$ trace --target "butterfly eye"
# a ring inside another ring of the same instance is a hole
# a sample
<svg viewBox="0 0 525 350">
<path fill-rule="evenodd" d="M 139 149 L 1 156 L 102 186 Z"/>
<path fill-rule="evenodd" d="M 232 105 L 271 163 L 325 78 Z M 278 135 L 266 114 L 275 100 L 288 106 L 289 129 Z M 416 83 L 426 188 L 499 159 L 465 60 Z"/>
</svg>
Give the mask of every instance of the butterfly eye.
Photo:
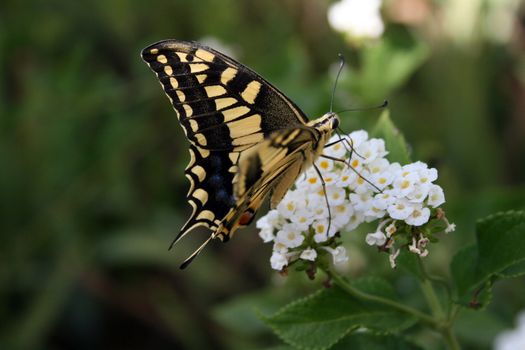
<svg viewBox="0 0 525 350">
<path fill-rule="evenodd" d="M 332 119 L 332 129 L 334 130 L 338 128 L 339 124 L 339 119 L 336 117 Z"/>
</svg>

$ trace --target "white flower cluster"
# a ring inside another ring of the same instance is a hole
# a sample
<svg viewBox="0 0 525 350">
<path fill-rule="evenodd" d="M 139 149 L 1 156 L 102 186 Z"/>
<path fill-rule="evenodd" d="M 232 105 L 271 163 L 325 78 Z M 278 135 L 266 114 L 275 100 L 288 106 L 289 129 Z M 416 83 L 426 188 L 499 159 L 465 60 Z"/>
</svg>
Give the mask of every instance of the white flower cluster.
<svg viewBox="0 0 525 350">
<path fill-rule="evenodd" d="M 273 242 L 273 253 L 271 259 L 272 268 L 279 270 L 298 260 L 314 261 L 320 253 L 331 255 L 335 264 L 347 261 L 346 251 L 334 238 L 337 232 L 353 230 L 362 223 L 383 219 L 375 233 L 367 235 L 366 242 L 371 245 L 383 246 L 392 241 L 391 236 L 396 232 L 396 222 L 412 226 L 421 226 L 430 220 L 430 208 L 435 208 L 444 203 L 443 189 L 433 183 L 437 178 L 437 171 L 421 162 L 414 163 L 402 166 L 398 163 L 390 163 L 385 157 L 387 153 L 383 139 L 369 138 L 367 132 L 360 130 L 345 136 L 349 143 L 340 142 L 339 136 L 335 135 L 329 142 L 334 144 L 324 149 L 324 155 L 344 161 L 339 161 L 321 157 L 315 162 L 326 185 L 324 191 L 322 181 L 313 166 L 298 178 L 293 189 L 289 190 L 277 207 L 258 220 L 257 227 L 264 242 Z M 427 238 L 421 237 L 415 241 L 411 251 L 423 256 L 429 253 L 425 249 Z"/>
<path fill-rule="evenodd" d="M 328 11 L 328 23 L 336 30 L 342 32 L 350 39 L 354 38 L 358 39 L 365 38 L 377 38 L 381 36 L 384 30 L 384 26 L 380 11 L 383 0 L 342 0 L 331 5 Z"/>
</svg>

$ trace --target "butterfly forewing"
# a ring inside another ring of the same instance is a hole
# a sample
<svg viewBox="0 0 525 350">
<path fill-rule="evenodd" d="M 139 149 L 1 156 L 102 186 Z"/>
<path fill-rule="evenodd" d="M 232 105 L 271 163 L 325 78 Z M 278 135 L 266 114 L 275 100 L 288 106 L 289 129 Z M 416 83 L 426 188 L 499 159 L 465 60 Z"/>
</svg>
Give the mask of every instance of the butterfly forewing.
<svg viewBox="0 0 525 350">
<path fill-rule="evenodd" d="M 190 143 L 190 162 L 186 170 L 186 175 L 190 181 L 190 188 L 187 198 L 193 209 L 192 215 L 181 231 L 177 239 L 183 236 L 195 226 L 203 225 L 215 231 L 230 209 L 235 208 L 238 198 L 234 195 L 233 186 L 238 169 L 238 159 L 243 152 L 260 143 L 277 130 L 303 127 L 308 120 L 296 105 L 288 99 L 277 89 L 253 71 L 234 60 L 212 49 L 197 43 L 167 40 L 152 45 L 143 50 L 142 57 L 157 75 L 162 87 L 169 98 Z"/>
</svg>

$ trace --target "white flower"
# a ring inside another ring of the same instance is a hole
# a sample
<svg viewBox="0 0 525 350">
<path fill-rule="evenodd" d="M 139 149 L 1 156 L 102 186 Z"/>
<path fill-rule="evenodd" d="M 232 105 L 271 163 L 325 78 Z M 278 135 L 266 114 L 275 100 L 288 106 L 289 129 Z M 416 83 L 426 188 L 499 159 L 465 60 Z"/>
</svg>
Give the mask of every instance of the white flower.
<svg viewBox="0 0 525 350">
<path fill-rule="evenodd" d="M 389 206 L 388 202 L 383 200 L 379 198 L 374 197 L 371 204 L 369 208 L 365 213 L 365 215 L 370 217 L 377 218 L 381 218 L 385 216 L 387 207 Z"/>
<path fill-rule="evenodd" d="M 371 177 L 369 172 L 365 169 L 362 169 L 359 173 L 359 174 L 351 188 L 356 194 L 370 194 L 370 191 L 374 188 L 369 182 Z"/>
<path fill-rule="evenodd" d="M 328 13 L 328 19 L 331 26 L 338 31 L 343 32 L 352 37 L 364 37 L 377 38 L 384 32 L 384 26 L 380 14 L 381 0 L 343 0 L 330 6 Z"/>
<path fill-rule="evenodd" d="M 306 208 L 298 208 L 296 212 L 295 211 L 295 215 L 290 218 L 290 221 L 295 224 L 298 230 L 302 231 L 306 231 L 311 223 L 313 222 L 314 218 L 311 212 L 311 211 Z"/>
<path fill-rule="evenodd" d="M 334 162 L 333 160 L 320 157 L 316 162 L 317 167 L 319 168 L 322 173 L 326 172 L 330 172 L 333 168 L 334 166 Z"/>
<path fill-rule="evenodd" d="M 371 194 L 368 192 L 366 192 L 362 194 L 350 193 L 349 197 L 350 201 L 354 207 L 355 210 L 363 212 L 367 210 L 371 207 L 373 198 Z"/>
<path fill-rule="evenodd" d="M 315 261 L 317 254 L 316 250 L 311 248 L 307 248 L 309 249 L 305 249 L 300 255 L 300 258 L 304 260 Z"/>
<path fill-rule="evenodd" d="M 436 185 L 431 185 L 429 191 L 427 204 L 435 208 L 444 203 L 445 199 L 443 190 L 440 186 Z"/>
<path fill-rule="evenodd" d="M 414 185 L 414 190 L 407 195 L 407 198 L 411 201 L 409 202 L 418 203 L 422 203 L 425 199 L 427 196 L 430 189 L 431 188 L 427 185 L 416 185 L 415 187 Z"/>
<path fill-rule="evenodd" d="M 334 207 L 332 211 L 332 216 L 333 224 L 338 227 L 342 227 L 348 223 L 352 214 L 353 214 L 353 208 L 349 202 L 347 201 L 346 201 Z"/>
<path fill-rule="evenodd" d="M 445 231 L 445 233 L 449 233 L 455 231 L 456 227 L 457 226 L 453 223 L 449 223 L 446 228 Z"/>
<path fill-rule="evenodd" d="M 356 150 L 357 154 L 363 158 L 362 162 L 366 164 L 371 163 L 379 157 L 384 157 L 387 153 L 385 150 L 384 140 L 380 139 L 371 139 L 367 141 L 362 143 Z"/>
<path fill-rule="evenodd" d="M 307 189 L 309 191 L 313 191 L 313 192 L 317 191 L 321 188 L 322 184 L 318 174 L 314 171 L 306 171 L 303 177 L 300 178 L 297 184 L 298 187 Z"/>
<path fill-rule="evenodd" d="M 428 221 L 430 217 L 430 210 L 426 207 L 422 207 L 424 208 L 418 207 L 420 208 L 414 208 L 412 212 L 405 220 L 406 223 L 413 226 L 420 226 L 428 222 Z"/>
<path fill-rule="evenodd" d="M 351 231 L 358 227 L 360 224 L 364 222 L 364 215 L 362 212 L 358 211 L 354 211 L 354 212 L 350 217 L 348 223 L 344 228 L 344 231 Z"/>
<path fill-rule="evenodd" d="M 418 246 L 416 240 L 414 236 L 412 239 L 412 244 L 408 247 L 410 252 L 420 255 L 421 253 L 421 251 Z"/>
<path fill-rule="evenodd" d="M 278 213 L 287 219 L 293 217 L 298 206 L 298 200 L 296 199 L 297 195 L 294 191 L 289 191 L 285 196 L 282 201 L 278 204 L 276 210 L 277 208 Z"/>
<path fill-rule="evenodd" d="M 525 349 L 525 312 L 523 311 L 517 316 L 517 324 L 515 329 L 511 330 L 507 330 L 497 335 L 494 342 L 494 350 L 512 350 Z"/>
<path fill-rule="evenodd" d="M 358 147 L 364 142 L 369 139 L 368 138 L 368 133 L 364 130 L 359 130 L 352 132 L 349 136 L 351 140 L 351 144 L 354 149 Z"/>
<path fill-rule="evenodd" d="M 423 185 L 427 185 L 436 180 L 438 176 L 437 171 L 435 168 L 426 169 L 425 167 L 425 169 L 421 169 L 418 171 L 419 175 L 419 182 Z"/>
<path fill-rule="evenodd" d="M 391 218 L 398 220 L 404 220 L 408 218 L 412 213 L 414 209 L 413 205 L 408 202 L 408 201 L 404 199 L 401 199 L 388 206 L 387 210 Z"/>
<path fill-rule="evenodd" d="M 326 192 L 330 206 L 335 206 L 341 204 L 345 201 L 346 193 L 345 189 L 335 186 L 331 186 L 327 187 Z"/>
<path fill-rule="evenodd" d="M 383 246 L 386 242 L 387 238 L 383 232 L 379 231 L 376 232 L 367 234 L 366 238 L 365 240 L 368 245 L 373 246 L 371 245 Z"/>
<path fill-rule="evenodd" d="M 267 214 L 259 219 L 256 224 L 256 227 L 260 229 L 274 228 L 279 227 L 283 224 L 283 219 L 280 215 L 277 210 L 273 209 L 275 210 L 270 210 Z"/>
<path fill-rule="evenodd" d="M 387 237 L 391 237 L 397 230 L 396 226 L 395 225 L 395 221 L 393 222 L 385 228 L 385 229 L 387 236 Z"/>
<path fill-rule="evenodd" d="M 294 224 L 285 224 L 282 229 L 278 231 L 276 236 L 275 241 L 281 243 L 289 248 L 294 248 L 300 246 L 303 242 L 305 237 L 297 229 Z"/>
<path fill-rule="evenodd" d="M 408 164 L 403 166 L 403 171 L 410 172 L 415 172 L 422 171 L 428 169 L 428 168 L 427 164 L 420 161 L 416 161 L 416 162 Z"/>
<path fill-rule="evenodd" d="M 283 269 L 288 263 L 288 261 L 285 255 L 281 253 L 274 251 L 270 259 L 270 261 L 272 268 L 279 271 Z"/>
<path fill-rule="evenodd" d="M 393 182 L 393 190 L 397 197 L 402 197 L 406 196 L 410 193 L 415 190 L 415 183 L 419 181 L 419 175 L 415 172 L 402 171 L 395 178 Z"/>
<path fill-rule="evenodd" d="M 273 250 L 274 252 L 278 252 L 284 254 L 288 252 L 288 247 L 284 244 L 283 243 L 278 241 L 274 241 Z"/>
<path fill-rule="evenodd" d="M 338 264 L 346 262 L 348 258 L 345 247 L 339 246 L 338 247 L 334 249 L 329 247 L 323 247 L 326 251 L 330 252 L 332 256 L 334 264 Z"/>
<path fill-rule="evenodd" d="M 328 228 L 329 224 L 328 220 L 324 219 L 325 220 L 317 220 L 313 223 L 314 233 L 314 240 L 318 243 L 326 241 L 329 237 L 333 237 L 335 235 L 336 231 L 336 230 L 333 224 L 330 224 L 330 232 L 328 232 Z"/>
<path fill-rule="evenodd" d="M 375 195 L 372 203 L 375 207 L 382 208 L 386 209 L 388 206 L 396 202 L 397 198 L 393 195 L 391 190 L 386 190 L 381 193 L 379 193 Z"/>
<path fill-rule="evenodd" d="M 368 166 L 369 170 L 372 175 L 379 174 L 387 171 L 389 167 L 390 164 L 387 159 L 383 158 L 378 158 L 368 164 Z M 389 172 L 387 173 L 391 173 L 393 172 Z"/>
<path fill-rule="evenodd" d="M 266 243 L 271 242 L 275 238 L 273 232 L 273 227 L 269 227 L 271 228 L 264 228 L 260 230 L 259 235 L 265 244 Z"/>
<path fill-rule="evenodd" d="M 347 168 L 344 169 L 339 175 L 339 177 L 337 178 L 335 183 L 336 185 L 344 188 L 349 186 L 351 184 L 357 179 L 358 175 L 353 171 Z"/>
<path fill-rule="evenodd" d="M 389 261 L 392 269 L 395 268 L 396 268 L 396 260 L 400 252 L 400 249 L 397 249 L 395 252 L 389 255 Z"/>
<path fill-rule="evenodd" d="M 382 190 L 383 189 L 387 186 L 391 184 L 394 178 L 394 174 L 392 172 L 388 171 L 382 171 L 384 172 L 380 172 L 372 174 L 371 178 L 371 182 L 378 188 Z"/>
<path fill-rule="evenodd" d="M 428 255 L 429 251 L 425 248 L 429 241 L 428 238 L 427 238 L 422 235 L 420 235 L 418 240 L 416 241 L 416 237 L 412 237 L 412 244 L 408 247 L 410 252 L 414 253 L 422 257 L 426 257 Z"/>
<path fill-rule="evenodd" d="M 344 140 L 344 136 L 343 135 L 340 139 L 338 135 L 333 135 L 329 141 L 328 143 L 335 143 L 329 147 L 324 148 L 324 153 L 333 157 L 338 158 L 343 158 L 345 155 L 347 151 L 347 145 L 346 148 L 344 143 L 343 145 Z"/>
</svg>

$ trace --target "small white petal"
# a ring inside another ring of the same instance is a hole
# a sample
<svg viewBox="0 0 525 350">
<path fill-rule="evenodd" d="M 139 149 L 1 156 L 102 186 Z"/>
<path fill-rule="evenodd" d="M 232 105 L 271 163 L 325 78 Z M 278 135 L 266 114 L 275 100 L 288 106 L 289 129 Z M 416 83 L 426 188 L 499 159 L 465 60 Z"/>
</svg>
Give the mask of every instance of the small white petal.
<svg viewBox="0 0 525 350">
<path fill-rule="evenodd" d="M 406 223 L 413 226 L 420 226 L 428 222 L 430 215 L 430 210 L 426 207 L 422 207 L 424 208 L 415 208 L 412 212 L 405 220 Z"/>
<path fill-rule="evenodd" d="M 455 231 L 456 227 L 457 226 L 453 223 L 452 223 L 448 225 L 445 230 L 445 233 L 449 233 Z"/>
<path fill-rule="evenodd" d="M 444 203 L 445 202 L 445 198 L 443 190 L 440 186 L 436 185 L 431 185 L 429 191 L 427 203 L 431 206 L 435 208 Z"/>
<path fill-rule="evenodd" d="M 262 239 L 265 244 L 274 240 L 273 228 L 263 228 L 265 229 L 261 229 L 259 233 L 260 238 Z"/>
<path fill-rule="evenodd" d="M 414 205 L 403 199 L 399 199 L 399 200 L 392 204 L 388 206 L 387 210 L 391 218 L 398 220 L 404 220 L 410 216 L 414 210 Z"/>
<path fill-rule="evenodd" d="M 392 269 L 396 268 L 396 260 L 400 252 L 400 249 L 397 249 L 394 253 L 389 256 L 389 261 Z"/>
<path fill-rule="evenodd" d="M 304 242 L 304 237 L 301 231 L 297 229 L 297 227 L 293 224 L 285 224 L 282 229 L 278 231 L 276 236 L 275 241 L 281 243 L 289 248 L 294 248 L 299 246 Z"/>
<path fill-rule="evenodd" d="M 334 249 L 330 247 L 323 247 L 326 251 L 330 252 L 332 256 L 334 264 L 338 264 L 346 262 L 348 258 L 345 247 L 339 246 L 338 247 Z"/>
<path fill-rule="evenodd" d="M 271 257 L 270 261 L 272 268 L 279 271 L 283 269 L 288 263 L 288 261 L 285 255 L 281 253 L 277 252 L 274 252 Z"/>
<path fill-rule="evenodd" d="M 365 240 L 368 245 L 372 246 L 374 245 L 381 246 L 385 244 L 387 239 L 384 233 L 379 231 L 376 232 L 367 234 Z"/>
<path fill-rule="evenodd" d="M 306 249 L 300 254 L 300 258 L 304 260 L 314 261 L 316 258 L 317 257 L 317 253 L 315 249 L 309 248 L 307 249 Z"/>
</svg>

